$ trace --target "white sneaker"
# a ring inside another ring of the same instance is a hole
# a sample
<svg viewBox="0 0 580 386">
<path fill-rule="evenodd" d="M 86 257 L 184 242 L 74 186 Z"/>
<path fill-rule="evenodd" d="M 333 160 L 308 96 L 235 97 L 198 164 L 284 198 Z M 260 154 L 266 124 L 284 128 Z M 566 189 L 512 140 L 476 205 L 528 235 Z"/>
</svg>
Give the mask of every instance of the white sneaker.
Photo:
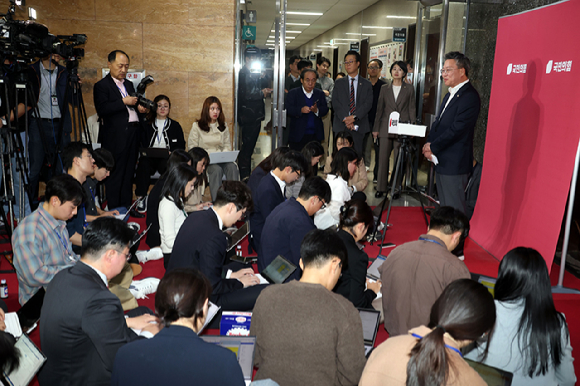
<svg viewBox="0 0 580 386">
<path fill-rule="evenodd" d="M 156 247 L 146 251 L 142 250 L 136 252 L 136 256 L 140 263 L 144 263 L 148 261 L 162 259 L 163 257 L 163 253 L 160 247 Z"/>
<path fill-rule="evenodd" d="M 142 299 L 149 297 L 145 296 L 156 292 L 160 281 L 160 279 L 152 277 L 150 277 L 140 280 L 133 280 L 129 289 L 129 290 L 133 295 L 136 299 Z"/>
</svg>

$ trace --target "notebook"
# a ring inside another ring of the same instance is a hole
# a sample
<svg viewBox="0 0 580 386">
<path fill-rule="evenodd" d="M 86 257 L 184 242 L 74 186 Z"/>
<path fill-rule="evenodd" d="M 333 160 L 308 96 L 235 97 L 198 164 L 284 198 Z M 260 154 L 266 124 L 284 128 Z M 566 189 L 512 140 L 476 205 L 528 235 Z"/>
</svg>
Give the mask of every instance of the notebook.
<svg viewBox="0 0 580 386">
<path fill-rule="evenodd" d="M 283 283 L 296 269 L 297 267 L 282 256 L 278 255 L 261 273 L 256 275 L 266 280 L 266 283 L 279 284 Z M 265 283 L 261 279 L 261 284 Z"/>
<path fill-rule="evenodd" d="M 44 355 L 28 337 L 27 335 L 23 334 L 16 342 L 15 347 L 19 350 L 21 355 L 19 367 L 9 374 L 4 373 L 4 374 L 10 386 L 27 386 L 31 381 L 46 360 Z"/>
<path fill-rule="evenodd" d="M 368 357 L 374 346 L 376 340 L 380 319 L 380 312 L 376 310 L 372 309 L 366 309 L 358 308 L 362 323 L 365 352 L 365 356 Z"/>
<path fill-rule="evenodd" d="M 228 252 L 243 240 L 250 232 L 250 225 L 249 221 L 246 221 L 241 227 L 234 232 L 231 236 L 230 242 L 227 249 Z"/>
<path fill-rule="evenodd" d="M 367 277 L 376 281 L 376 280 L 380 280 L 380 276 L 379 267 L 385 262 L 386 258 L 385 256 L 379 255 L 377 257 L 369 267 L 367 270 Z"/>
<path fill-rule="evenodd" d="M 215 344 L 228 349 L 235 353 L 239 364 L 242 370 L 245 381 L 247 385 L 251 382 L 253 370 L 253 363 L 256 337 L 250 336 L 213 336 L 205 335 L 200 337 L 206 342 Z"/>
</svg>

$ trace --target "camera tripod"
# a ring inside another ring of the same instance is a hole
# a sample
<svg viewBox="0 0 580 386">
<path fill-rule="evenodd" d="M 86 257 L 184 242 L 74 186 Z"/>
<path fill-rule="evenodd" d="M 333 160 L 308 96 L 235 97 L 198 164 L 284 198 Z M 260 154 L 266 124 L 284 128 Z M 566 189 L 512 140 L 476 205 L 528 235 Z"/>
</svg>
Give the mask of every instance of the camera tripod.
<svg viewBox="0 0 580 386">
<path fill-rule="evenodd" d="M 379 255 L 381 254 L 383 246 L 387 246 L 384 242 L 388 227 L 388 223 L 392 207 L 393 198 L 397 185 L 401 194 L 416 195 L 421 205 L 426 224 L 428 227 L 429 223 L 426 213 L 425 207 L 423 203 L 421 193 L 408 185 L 404 191 L 402 181 L 408 179 L 411 172 L 408 167 L 412 164 L 412 155 L 415 150 L 415 146 L 411 142 L 411 137 L 406 135 L 401 135 L 397 138 L 401 144 L 394 169 L 395 171 L 393 178 L 391 180 L 390 200 L 388 205 L 387 216 L 385 222 L 385 226 L 380 244 Z M 376 236 L 376 233 L 383 213 L 385 209 L 386 197 L 381 204 L 381 208 L 373 234 L 373 240 Z M 402 177 L 399 179 L 399 174 Z"/>
</svg>

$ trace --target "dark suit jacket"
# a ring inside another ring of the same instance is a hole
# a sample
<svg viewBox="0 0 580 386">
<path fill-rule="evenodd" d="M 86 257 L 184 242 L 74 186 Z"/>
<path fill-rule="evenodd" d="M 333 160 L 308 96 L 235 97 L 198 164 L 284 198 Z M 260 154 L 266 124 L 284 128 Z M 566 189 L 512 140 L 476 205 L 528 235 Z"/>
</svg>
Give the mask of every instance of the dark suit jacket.
<svg viewBox="0 0 580 386">
<path fill-rule="evenodd" d="M 261 254 L 258 261 L 262 263 L 263 268 L 270 264 L 278 255 L 281 255 L 298 267 L 287 281 L 300 279 L 302 272 L 299 266 L 301 244 L 306 234 L 310 231 L 316 228 L 312 219 L 308 214 L 303 206 L 292 197 L 275 208 L 266 220 L 262 236 Z"/>
<path fill-rule="evenodd" d="M 211 209 L 191 213 L 181 227 L 176 237 L 167 269 L 169 271 L 178 268 L 197 268 L 209 279 L 213 290 L 210 299 L 215 303 L 220 294 L 228 293 L 243 288 L 243 284 L 236 279 L 223 279 L 223 267 L 226 262 L 226 251 L 228 243 L 226 234 L 220 229 L 217 214 Z"/>
<path fill-rule="evenodd" d="M 396 110 L 400 115 L 400 122 L 409 123 L 407 122 L 415 123 L 416 119 L 416 109 L 414 89 L 412 85 L 403 82 L 396 103 L 395 101 L 392 83 L 389 82 L 381 87 L 377 108 L 377 112 L 374 126 L 372 132 L 379 132 L 379 136 L 384 138 L 388 136 L 394 138 L 393 134 L 389 135 L 388 131 L 390 114 Z"/>
<path fill-rule="evenodd" d="M 127 327 L 122 307 L 118 297 L 111 293 L 97 273 L 89 266 L 80 261 L 73 266 L 58 273 L 48 286 L 41 311 L 40 328 L 41 347 L 47 359 L 38 376 L 40 385 L 47 386 L 64 385 L 68 386 L 109 385 L 114 359 L 118 349 L 125 344 L 138 338 L 136 334 Z"/>
<path fill-rule="evenodd" d="M 253 199 L 254 205 L 254 209 L 250 216 L 250 226 L 252 239 L 254 244 L 258 249 L 258 268 L 260 272 L 265 267 L 260 259 L 261 251 L 260 253 L 262 231 L 267 217 L 272 212 L 274 208 L 285 201 L 285 198 L 280 188 L 280 186 L 270 172 L 260 181 L 256 195 Z"/>
<path fill-rule="evenodd" d="M 441 112 L 451 94 L 447 93 L 441 104 L 439 115 L 431 127 L 427 142 L 431 143 L 431 151 L 438 158 L 439 164 L 435 167 L 436 172 L 445 175 L 455 175 L 468 174 L 472 171 L 473 159 L 473 143 L 474 129 L 480 110 L 480 98 L 478 93 L 469 81 L 458 90 L 441 117 Z"/>
<path fill-rule="evenodd" d="M 186 327 L 174 325 L 163 329 L 152 339 L 143 340 L 126 345 L 119 350 L 115 360 L 111 385 L 116 386 L 170 385 L 176 386 L 193 384 L 203 386 L 221 385 L 226 386 L 241 386 L 245 384 L 242 372 L 234 353 L 227 349 L 205 342 L 192 330 Z"/>
<path fill-rule="evenodd" d="M 170 124 L 163 132 L 167 148 L 171 151 L 178 149 L 185 150 L 185 142 L 183 130 L 181 126 L 177 121 L 170 119 Z M 157 131 L 150 122 L 143 122 L 143 126 L 144 130 L 142 132 L 144 135 L 141 140 L 141 147 L 151 147 L 155 140 L 157 133 Z"/>
<path fill-rule="evenodd" d="M 334 113 L 333 128 L 333 132 L 340 132 L 346 130 L 343 119 L 349 116 L 350 92 L 350 77 L 348 76 L 338 79 L 335 83 L 332 95 L 332 104 Z M 368 119 L 368 114 L 372 106 L 373 99 L 372 86 L 371 82 L 363 78 L 359 74 L 358 81 L 358 85 L 356 95 L 356 106 L 355 115 L 358 117 L 354 124 L 359 126 L 358 134 L 364 134 L 370 131 Z"/>
<path fill-rule="evenodd" d="M 367 254 L 358 248 L 353 236 L 341 229 L 337 234 L 343 241 L 346 247 L 348 256 L 348 263 L 345 269 L 343 264 L 342 275 L 339 279 L 333 291 L 342 295 L 353 303 L 354 306 L 360 308 L 372 308 L 372 301 L 378 296 L 371 290 L 365 289 L 367 268 L 369 260 Z"/>
<path fill-rule="evenodd" d="M 313 115 L 314 119 L 315 129 L 314 129 L 317 139 L 321 142 L 324 138 L 324 127 L 321 117 L 324 117 L 328 113 L 328 109 L 324 92 L 318 89 L 313 89 L 312 102 L 313 103 L 317 101 L 317 104 L 319 111 L 317 116 L 312 112 L 305 114 L 301 112 L 302 107 L 306 106 L 306 96 L 301 86 L 300 88 L 294 88 L 288 92 L 286 108 L 288 114 L 292 119 L 290 123 L 289 142 L 299 142 L 304 137 L 309 117 Z"/>
<path fill-rule="evenodd" d="M 114 82 L 110 74 L 108 74 L 94 85 L 93 92 L 95 108 L 100 119 L 102 119 L 103 124 L 100 129 L 99 136 L 99 140 L 103 147 L 111 151 L 115 154 L 121 152 L 125 148 L 129 132 L 127 129 L 129 114 L 127 107 L 122 100 L 123 98 L 119 89 Z M 135 92 L 132 82 L 125 79 L 124 84 L 126 90 L 129 95 Z M 138 108 L 134 106 L 136 113 Z"/>
</svg>

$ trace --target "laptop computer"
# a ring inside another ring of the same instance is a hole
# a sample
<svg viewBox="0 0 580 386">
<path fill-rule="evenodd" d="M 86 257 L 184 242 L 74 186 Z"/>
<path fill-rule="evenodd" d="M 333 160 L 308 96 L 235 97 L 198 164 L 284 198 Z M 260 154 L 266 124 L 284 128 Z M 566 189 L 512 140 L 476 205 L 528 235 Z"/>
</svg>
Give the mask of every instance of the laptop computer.
<svg viewBox="0 0 580 386">
<path fill-rule="evenodd" d="M 251 222 L 247 221 L 231 235 L 231 237 L 227 250 L 228 252 L 243 240 L 250 232 L 250 223 Z"/>
<path fill-rule="evenodd" d="M 373 280 L 380 280 L 380 276 L 379 267 L 386 261 L 386 257 L 381 255 L 378 255 L 377 257 L 369 267 L 367 270 L 367 277 Z"/>
<path fill-rule="evenodd" d="M 139 152 L 141 156 L 145 156 L 151 158 L 161 158 L 165 159 L 169 158 L 170 153 L 168 149 L 164 148 L 153 148 L 149 147 L 151 148 L 140 148 Z"/>
<path fill-rule="evenodd" d="M 206 342 L 215 344 L 228 349 L 235 353 L 242 371 L 246 385 L 250 385 L 253 372 L 253 363 L 256 337 L 252 336 L 215 336 L 205 335 L 200 337 Z"/>
<path fill-rule="evenodd" d="M 278 255 L 261 273 L 256 275 L 261 275 L 266 281 L 272 284 L 280 284 L 285 282 L 291 274 L 295 271 L 297 267 L 282 256 Z"/>
<path fill-rule="evenodd" d="M 18 317 L 22 331 L 27 333 L 27 332 L 35 327 L 40 318 L 41 310 L 43 304 L 43 300 L 45 295 L 45 290 L 42 286 L 16 313 Z"/>
<path fill-rule="evenodd" d="M 18 386 L 27 386 L 42 366 L 46 360 L 46 357 L 30 339 L 27 335 L 23 334 L 16 342 L 15 346 L 20 352 L 20 366 L 7 375 L 4 371 L 3 373 L 9 385 Z"/>
<path fill-rule="evenodd" d="M 513 378 L 513 373 L 509 372 L 493 367 L 474 361 L 468 359 L 464 359 L 482 378 L 488 385 L 501 386 L 511 386 Z"/>
<path fill-rule="evenodd" d="M 238 156 L 239 151 L 225 151 L 223 152 L 214 152 L 209 154 L 210 158 L 210 164 L 224 163 L 235 162 Z"/>
<path fill-rule="evenodd" d="M 138 205 L 141 200 L 145 199 L 146 198 L 142 198 L 138 200 L 135 200 L 132 205 L 128 208 L 127 212 L 124 214 L 115 215 L 114 217 L 121 220 L 125 222 L 127 222 L 130 216 L 130 212 Z"/>
<path fill-rule="evenodd" d="M 363 333 L 365 352 L 365 356 L 368 358 L 374 346 L 376 340 L 380 319 L 380 312 L 376 310 L 372 309 L 366 309 L 358 308 L 359 313 L 361 318 L 363 329 Z"/>
</svg>

